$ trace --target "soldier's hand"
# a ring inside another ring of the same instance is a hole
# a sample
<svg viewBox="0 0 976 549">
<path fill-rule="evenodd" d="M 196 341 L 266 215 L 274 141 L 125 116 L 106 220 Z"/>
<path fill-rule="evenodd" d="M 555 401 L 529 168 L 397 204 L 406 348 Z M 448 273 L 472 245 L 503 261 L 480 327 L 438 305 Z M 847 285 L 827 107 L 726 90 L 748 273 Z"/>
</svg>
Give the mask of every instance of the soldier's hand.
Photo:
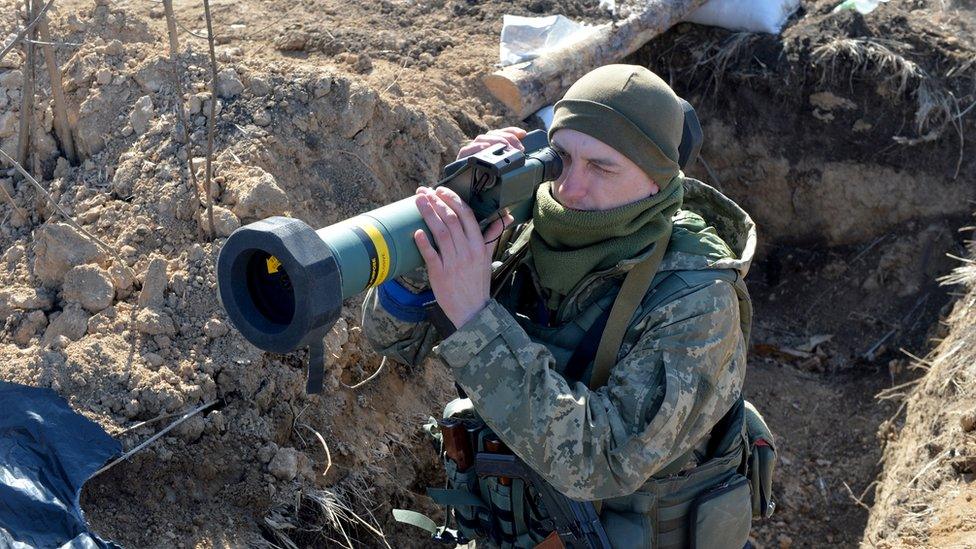
<svg viewBox="0 0 976 549">
<path fill-rule="evenodd" d="M 415 231 L 414 239 L 426 264 L 431 288 L 439 305 L 454 326 L 460 328 L 486 306 L 490 298 L 491 262 L 497 240 L 506 226 L 514 223 L 514 218 L 508 214 L 492 223 L 483 234 L 472 210 L 455 192 L 445 187 L 434 189 L 420 186 L 416 193 L 416 204 L 434 239 L 436 250 L 423 230 Z"/>
<path fill-rule="evenodd" d="M 524 151 L 524 147 L 520 140 L 524 138 L 527 134 L 526 130 L 516 127 L 509 127 L 501 129 L 491 130 L 484 134 L 479 135 L 472 141 L 461 148 L 456 159 L 460 159 L 474 154 L 492 145 L 499 144 L 504 144 L 522 151 Z"/>
</svg>

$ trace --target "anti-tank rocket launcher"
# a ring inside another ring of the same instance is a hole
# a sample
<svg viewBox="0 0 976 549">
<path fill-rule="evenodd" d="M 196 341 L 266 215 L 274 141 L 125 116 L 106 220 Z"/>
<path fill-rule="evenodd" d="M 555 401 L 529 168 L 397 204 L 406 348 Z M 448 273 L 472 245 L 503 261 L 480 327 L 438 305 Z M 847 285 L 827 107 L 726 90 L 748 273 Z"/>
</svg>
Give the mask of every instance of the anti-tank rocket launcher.
<svg viewBox="0 0 976 549">
<path fill-rule="evenodd" d="M 267 352 L 284 353 L 309 346 L 308 393 L 321 392 L 324 361 L 323 338 L 340 316 L 343 300 L 424 265 L 412 236 L 417 229 L 424 230 L 434 242 L 412 196 L 317 230 L 297 219 L 275 216 L 239 228 L 228 238 L 220 252 L 217 267 L 218 294 L 232 324 L 254 345 Z M 507 209 L 519 224 L 530 218 L 536 188 L 541 183 L 559 178 L 563 164 L 542 130 L 531 132 L 522 140 L 525 152 L 497 144 L 444 167 L 444 177 L 436 186 L 448 186 L 469 205 L 484 228 Z M 696 157 L 701 143 L 701 128 L 693 108 L 685 102 L 685 126 L 680 151 L 682 168 Z"/>
</svg>

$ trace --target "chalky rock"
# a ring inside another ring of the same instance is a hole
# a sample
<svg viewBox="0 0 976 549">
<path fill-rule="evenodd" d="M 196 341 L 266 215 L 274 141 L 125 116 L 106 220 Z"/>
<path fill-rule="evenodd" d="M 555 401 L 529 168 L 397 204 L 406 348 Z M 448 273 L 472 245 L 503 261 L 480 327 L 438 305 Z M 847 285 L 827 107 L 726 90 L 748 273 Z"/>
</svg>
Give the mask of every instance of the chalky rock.
<svg viewBox="0 0 976 549">
<path fill-rule="evenodd" d="M 141 333 L 149 335 L 161 335 L 172 336 L 176 334 L 176 328 L 174 322 L 170 316 L 152 309 L 142 309 L 137 315 L 134 324 L 135 329 Z"/>
<path fill-rule="evenodd" d="M 214 216 L 215 228 L 217 235 L 221 237 L 228 237 L 235 230 L 241 226 L 240 220 L 233 212 L 226 208 L 218 206 L 213 206 L 213 212 Z M 204 211 L 203 215 L 207 215 Z"/>
<path fill-rule="evenodd" d="M 289 207 L 289 200 L 287 194 L 280 188 L 272 175 L 259 168 L 253 168 L 249 176 L 236 181 L 228 181 L 229 190 L 235 204 L 232 209 L 233 213 L 241 220 L 256 220 L 286 213 Z"/>
<path fill-rule="evenodd" d="M 295 478 L 298 472 L 298 458 L 297 451 L 292 448 L 281 448 L 276 452 L 269 465 L 269 471 L 277 478 L 285 481 L 289 481 Z"/>
<path fill-rule="evenodd" d="M 218 96 L 227 99 L 233 98 L 239 95 L 244 90 L 244 86 L 237 73 L 233 68 L 227 68 L 220 71 L 217 76 L 217 90 Z"/>
<path fill-rule="evenodd" d="M 84 311 L 79 305 L 69 304 L 48 326 L 42 339 L 42 345 L 48 345 L 54 343 L 61 335 L 72 341 L 80 340 L 86 333 L 88 325 L 89 314 Z"/>
<path fill-rule="evenodd" d="M 150 96 L 146 95 L 137 100 L 129 116 L 129 122 L 136 134 L 140 135 L 145 133 L 154 114 L 152 101 Z"/>
<path fill-rule="evenodd" d="M 34 266 L 34 273 L 46 287 L 53 287 L 61 285 L 65 273 L 75 266 L 91 263 L 99 263 L 104 262 L 107 256 L 98 246 L 88 239 L 71 226 L 63 223 L 52 223 L 36 229 L 34 251 L 35 255 Z"/>
<path fill-rule="evenodd" d="M 159 308 L 163 306 L 165 290 L 168 284 L 167 271 L 168 263 L 163 257 L 154 257 L 150 262 L 145 274 L 141 291 L 138 300 L 138 307 Z"/>
<path fill-rule="evenodd" d="M 81 265 L 73 268 L 65 274 L 62 294 L 65 300 L 78 303 L 89 312 L 97 313 L 112 305 L 115 295 L 115 291 L 112 279 L 108 272 L 95 265 Z"/>
</svg>

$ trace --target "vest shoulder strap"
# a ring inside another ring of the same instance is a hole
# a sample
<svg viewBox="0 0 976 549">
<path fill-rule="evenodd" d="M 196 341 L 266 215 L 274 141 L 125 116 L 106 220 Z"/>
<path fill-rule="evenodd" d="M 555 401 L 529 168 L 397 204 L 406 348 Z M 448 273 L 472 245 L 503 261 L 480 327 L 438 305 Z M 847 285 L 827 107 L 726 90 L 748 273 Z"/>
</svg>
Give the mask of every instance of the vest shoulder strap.
<svg viewBox="0 0 976 549">
<path fill-rule="evenodd" d="M 591 390 L 606 385 L 612 366 L 616 363 L 616 359 L 625 334 L 632 318 L 647 292 L 666 252 L 673 227 L 669 226 L 662 238 L 657 242 L 651 255 L 628 272 L 612 307 L 598 347 L 593 370 L 589 385 Z"/>
</svg>

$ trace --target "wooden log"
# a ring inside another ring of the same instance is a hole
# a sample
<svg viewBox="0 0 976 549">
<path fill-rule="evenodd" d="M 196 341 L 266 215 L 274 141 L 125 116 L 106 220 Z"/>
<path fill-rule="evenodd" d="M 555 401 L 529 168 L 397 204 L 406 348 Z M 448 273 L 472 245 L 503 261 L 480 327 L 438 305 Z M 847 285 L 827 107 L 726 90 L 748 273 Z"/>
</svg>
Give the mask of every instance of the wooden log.
<svg viewBox="0 0 976 549">
<path fill-rule="evenodd" d="M 78 161 L 69 122 L 63 88 L 61 73 L 53 46 L 46 16 L 42 14 L 37 29 L 42 43 L 42 49 L 48 70 L 52 94 L 55 132 L 60 142 L 65 157 L 71 165 L 76 165 Z"/>
<path fill-rule="evenodd" d="M 561 97 L 568 87 L 586 73 L 600 66 L 619 61 L 685 18 L 708 0 L 649 0 L 645 11 L 632 15 L 615 25 L 611 23 L 598 26 L 591 34 L 582 40 L 534 59 L 505 67 L 483 78 L 483 82 L 492 94 L 522 119 Z"/>
</svg>

